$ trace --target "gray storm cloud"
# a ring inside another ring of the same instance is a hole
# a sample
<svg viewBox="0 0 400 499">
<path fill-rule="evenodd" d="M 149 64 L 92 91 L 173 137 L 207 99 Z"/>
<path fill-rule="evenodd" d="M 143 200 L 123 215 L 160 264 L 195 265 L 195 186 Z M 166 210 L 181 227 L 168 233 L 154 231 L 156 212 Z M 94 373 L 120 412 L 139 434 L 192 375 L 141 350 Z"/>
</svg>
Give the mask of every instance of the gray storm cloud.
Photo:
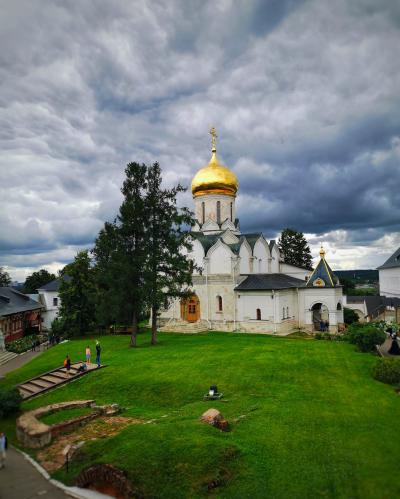
<svg viewBox="0 0 400 499">
<path fill-rule="evenodd" d="M 376 266 L 383 262 L 399 242 L 400 218 L 400 113 L 398 49 L 400 41 L 400 4 L 392 1 L 260 1 L 255 2 L 145 1 L 8 1 L 3 1 L 0 22 L 0 198 L 0 265 L 6 265 L 13 276 L 22 279 L 27 272 L 44 265 L 56 267 L 67 263 L 78 249 L 90 246 L 103 222 L 114 217 L 121 200 L 120 187 L 127 161 L 160 162 L 167 185 L 180 181 L 189 186 L 195 171 L 209 160 L 208 127 L 215 125 L 219 136 L 218 149 L 221 160 L 237 173 L 240 184 L 238 207 L 242 230 L 259 230 L 274 238 L 283 227 L 292 226 L 308 234 L 314 249 L 323 238 L 332 249 L 332 260 L 337 268 Z M 180 201 L 191 204 L 188 192 Z"/>
</svg>

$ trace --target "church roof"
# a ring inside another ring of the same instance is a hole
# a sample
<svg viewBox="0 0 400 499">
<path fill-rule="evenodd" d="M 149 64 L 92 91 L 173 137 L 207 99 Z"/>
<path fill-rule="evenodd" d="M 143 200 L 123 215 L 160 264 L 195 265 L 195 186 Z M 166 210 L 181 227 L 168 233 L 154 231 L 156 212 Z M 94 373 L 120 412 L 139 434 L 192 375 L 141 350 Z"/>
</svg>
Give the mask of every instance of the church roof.
<svg viewBox="0 0 400 499">
<path fill-rule="evenodd" d="M 252 251 L 254 248 L 254 246 L 257 241 L 261 236 L 262 238 L 262 233 L 249 233 L 247 234 L 242 234 L 241 237 L 247 240 L 247 241 L 251 247 Z"/>
<path fill-rule="evenodd" d="M 295 278 L 285 274 L 272 273 L 274 274 L 250 274 L 234 289 L 240 291 L 265 290 L 274 290 L 294 288 L 304 287 L 306 283 L 303 280 Z"/>
<path fill-rule="evenodd" d="M 329 265 L 325 259 L 325 252 L 321 246 L 320 254 L 321 258 L 317 266 L 311 275 L 307 283 L 307 287 L 335 287 L 340 285 L 339 279 L 333 272 Z"/>
<path fill-rule="evenodd" d="M 384 264 L 379 267 L 378 266 L 378 270 L 392 268 L 400 267 L 400 248 L 398 248 L 390 257 Z"/>
<path fill-rule="evenodd" d="M 71 277 L 67 275 L 65 275 L 65 276 L 57 278 L 44 285 L 39 288 L 37 288 L 41 291 L 58 291 L 62 281 L 70 282 L 71 281 Z"/>
</svg>

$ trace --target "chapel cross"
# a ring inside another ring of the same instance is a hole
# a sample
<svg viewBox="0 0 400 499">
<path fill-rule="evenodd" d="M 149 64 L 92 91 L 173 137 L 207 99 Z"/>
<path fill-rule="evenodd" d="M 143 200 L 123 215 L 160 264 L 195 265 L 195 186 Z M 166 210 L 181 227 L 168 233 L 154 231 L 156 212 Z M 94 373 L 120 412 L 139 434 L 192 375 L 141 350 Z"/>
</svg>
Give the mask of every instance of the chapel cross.
<svg viewBox="0 0 400 499">
<path fill-rule="evenodd" d="M 209 134 L 210 133 L 212 137 L 212 152 L 216 152 L 216 140 L 217 136 L 216 132 L 215 127 L 211 127 Z"/>
</svg>

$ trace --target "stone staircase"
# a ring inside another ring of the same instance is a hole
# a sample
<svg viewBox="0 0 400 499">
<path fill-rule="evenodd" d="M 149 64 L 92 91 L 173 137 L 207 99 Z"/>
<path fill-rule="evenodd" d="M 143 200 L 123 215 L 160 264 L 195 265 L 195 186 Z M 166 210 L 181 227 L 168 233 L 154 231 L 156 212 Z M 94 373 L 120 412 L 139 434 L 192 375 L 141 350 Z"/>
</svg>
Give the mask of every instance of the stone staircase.
<svg viewBox="0 0 400 499">
<path fill-rule="evenodd" d="M 13 359 L 19 355 L 13 352 L 9 352 L 5 350 L 0 350 L 0 365 L 6 364 L 9 361 Z"/>
<path fill-rule="evenodd" d="M 170 321 L 159 329 L 159 331 L 164 332 L 189 333 L 193 334 L 208 331 L 209 329 L 208 323 L 205 321 L 189 322 L 181 320 L 175 319 Z"/>
<path fill-rule="evenodd" d="M 71 365 L 70 373 L 68 374 L 65 367 L 61 367 L 26 381 L 17 386 L 23 399 L 25 400 L 48 391 L 49 390 L 69 382 L 82 376 L 98 368 L 96 364 L 87 364 L 87 371 L 78 371 L 78 369 L 83 362 L 79 362 Z M 99 367 L 102 368 L 106 366 L 102 365 Z"/>
</svg>

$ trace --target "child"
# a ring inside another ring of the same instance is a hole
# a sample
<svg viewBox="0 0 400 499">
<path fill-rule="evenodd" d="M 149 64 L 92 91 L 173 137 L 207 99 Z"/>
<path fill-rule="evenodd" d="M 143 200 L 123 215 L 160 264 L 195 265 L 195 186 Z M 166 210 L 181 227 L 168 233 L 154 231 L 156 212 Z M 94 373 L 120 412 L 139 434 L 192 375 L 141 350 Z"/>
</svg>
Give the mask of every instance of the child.
<svg viewBox="0 0 400 499">
<path fill-rule="evenodd" d="M 90 364 L 91 352 L 90 348 L 88 345 L 86 348 L 86 361 L 89 365 Z"/>
<path fill-rule="evenodd" d="M 64 366 L 66 367 L 66 371 L 68 376 L 70 375 L 71 361 L 69 356 L 68 353 L 64 361 Z"/>
</svg>

